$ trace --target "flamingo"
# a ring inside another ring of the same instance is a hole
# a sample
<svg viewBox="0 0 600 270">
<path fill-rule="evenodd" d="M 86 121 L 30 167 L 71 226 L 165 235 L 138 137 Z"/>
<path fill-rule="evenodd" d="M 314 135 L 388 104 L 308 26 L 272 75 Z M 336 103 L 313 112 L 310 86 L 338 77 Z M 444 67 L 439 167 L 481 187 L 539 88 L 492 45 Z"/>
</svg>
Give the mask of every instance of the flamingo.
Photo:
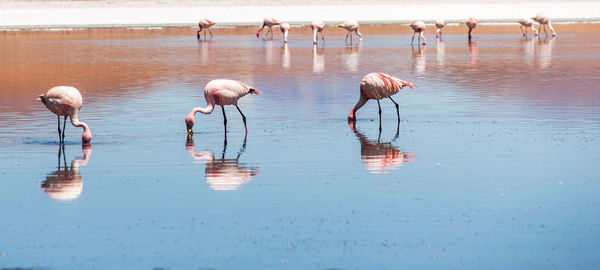
<svg viewBox="0 0 600 270">
<path fill-rule="evenodd" d="M 538 31 L 541 35 L 541 32 L 542 26 L 547 37 L 548 34 L 546 30 L 546 25 L 549 27 L 552 32 L 552 36 L 555 37 L 556 35 L 556 33 L 552 26 L 551 27 L 550 19 L 548 16 L 542 13 L 538 13 L 535 17 L 531 18 L 536 21 L 540 24 Z"/>
<path fill-rule="evenodd" d="M 379 99 L 388 98 L 396 105 L 398 121 L 400 121 L 399 106 L 391 97 L 393 95 L 399 92 L 399 90 L 406 86 L 414 89 L 416 85 L 410 82 L 402 80 L 385 73 L 379 72 L 374 72 L 366 75 L 362 80 L 360 86 L 360 97 L 358 102 L 350 112 L 348 116 L 348 121 L 356 121 L 356 113 L 369 99 L 373 99 L 377 100 L 379 111 L 380 130 L 381 128 L 381 109 Z"/>
<path fill-rule="evenodd" d="M 357 21 L 353 20 L 347 20 L 342 23 L 337 25 L 337 26 L 345 29 L 348 31 L 345 41 L 347 42 L 348 36 L 350 36 L 351 42 L 349 43 L 352 43 L 352 32 L 355 32 L 359 37 L 359 41 L 362 41 L 362 36 L 360 32 L 359 31 L 359 24 Z"/>
<path fill-rule="evenodd" d="M 441 29 L 445 27 L 447 23 L 446 20 L 438 19 L 435 24 L 436 26 L 436 38 L 441 36 L 440 35 L 442 34 Z"/>
<path fill-rule="evenodd" d="M 537 35 L 538 37 L 538 33 L 537 31 L 533 26 L 534 21 L 531 19 L 521 19 L 517 21 L 520 24 L 520 28 L 522 32 L 524 37 L 528 36 L 527 35 L 527 29 L 530 28 L 534 31 L 536 37 Z M 523 31 L 523 27 L 525 27 L 525 31 Z"/>
<path fill-rule="evenodd" d="M 222 108 L 225 130 L 226 128 L 227 120 L 224 107 L 226 105 L 234 105 L 242 116 L 247 136 L 246 116 L 245 116 L 237 105 L 238 100 L 242 97 L 250 93 L 258 95 L 262 93 L 255 88 L 249 86 L 242 82 L 233 80 L 221 79 L 209 81 L 204 90 L 204 95 L 208 106 L 204 108 L 198 107 L 192 109 L 185 119 L 185 122 L 187 126 L 188 135 L 193 135 L 192 127 L 193 128 L 195 121 L 195 113 L 200 112 L 204 114 L 211 114 L 215 105 L 220 105 Z"/>
<path fill-rule="evenodd" d="M 415 34 L 418 32 L 419 34 L 419 44 L 422 37 L 423 41 L 423 45 L 426 45 L 426 41 L 423 32 L 424 32 L 426 27 L 424 22 L 422 21 L 414 21 L 410 26 L 413 30 L 414 32 L 411 41 L 411 46 L 413 43 Z"/>
<path fill-rule="evenodd" d="M 323 34 L 322 32 L 326 25 L 323 21 L 319 20 L 314 20 L 311 25 L 311 29 L 313 30 L 313 43 L 316 44 L 317 44 L 318 37 L 318 33 L 321 33 L 321 37 L 323 41 L 323 43 L 325 43 L 324 39 Z"/>
<path fill-rule="evenodd" d="M 280 29 L 283 34 L 284 42 L 285 43 L 287 43 L 287 37 L 290 29 L 290 25 L 287 23 L 281 23 L 280 25 Z"/>
<path fill-rule="evenodd" d="M 214 25 L 216 23 L 206 19 L 202 19 L 201 21 L 200 19 L 198 26 L 199 26 L 199 30 L 197 32 L 197 38 L 199 41 L 200 37 L 200 32 L 204 31 L 202 30 L 204 29 L 208 30 L 209 33 L 211 37 L 212 40 L 213 36 L 211 30 L 210 32 L 210 27 Z M 204 33 L 204 40 L 206 40 L 206 30 Z"/>
<path fill-rule="evenodd" d="M 478 24 L 479 23 L 477 19 L 473 18 L 469 18 L 466 23 L 467 27 L 469 28 L 468 35 L 468 39 L 471 40 L 471 33 L 473 30 Z"/>
<path fill-rule="evenodd" d="M 260 36 L 260 32 L 266 27 L 270 28 L 269 29 L 267 33 L 271 33 L 271 38 L 272 36 L 272 27 L 275 25 L 279 25 L 280 23 L 275 19 L 271 17 L 266 17 L 268 18 L 264 18 L 263 24 L 261 28 L 258 30 L 256 34 L 257 38 L 261 37 Z"/>
<path fill-rule="evenodd" d="M 82 105 L 82 97 L 80 93 L 76 88 L 69 86 L 57 86 L 47 90 L 44 94 L 39 96 L 38 99 L 53 113 L 57 115 L 58 119 L 58 126 L 59 142 L 60 144 L 64 143 L 65 131 L 67 117 L 70 117 L 71 123 L 74 127 L 83 127 L 82 142 L 87 145 L 92 139 L 92 134 L 87 124 L 78 120 L 79 111 Z M 60 126 L 60 117 L 64 115 L 64 120 L 62 132 Z"/>
</svg>

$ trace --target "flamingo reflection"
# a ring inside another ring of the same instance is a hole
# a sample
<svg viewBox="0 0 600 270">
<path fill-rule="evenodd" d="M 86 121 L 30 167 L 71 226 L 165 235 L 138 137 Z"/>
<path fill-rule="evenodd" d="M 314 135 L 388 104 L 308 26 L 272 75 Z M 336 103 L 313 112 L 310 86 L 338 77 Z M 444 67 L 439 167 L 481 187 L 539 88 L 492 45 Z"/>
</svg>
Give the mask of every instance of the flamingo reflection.
<svg viewBox="0 0 600 270">
<path fill-rule="evenodd" d="M 540 38 L 538 39 L 539 49 L 539 66 L 542 68 L 548 68 L 551 66 L 552 62 L 552 48 L 556 38 L 554 35 L 554 37 L 548 38 L 549 37 L 544 38 Z"/>
<path fill-rule="evenodd" d="M 360 52 L 360 48 L 358 44 L 354 45 L 349 45 L 345 47 L 345 51 L 343 57 L 347 70 L 354 72 L 357 72 L 358 70 Z"/>
<path fill-rule="evenodd" d="M 469 62 L 469 65 L 473 66 L 478 64 L 478 47 L 477 42 L 469 40 L 468 43 Z"/>
<path fill-rule="evenodd" d="M 438 36 L 436 45 L 437 61 L 438 66 L 444 66 L 445 50 L 445 44 L 442 40 L 440 36 L 439 38 Z"/>
<path fill-rule="evenodd" d="M 398 138 L 399 132 L 399 124 L 394 139 L 390 142 L 380 142 L 381 132 L 381 128 L 376 142 L 371 140 L 370 140 L 355 128 L 355 121 L 347 121 L 351 131 L 356 135 L 360 142 L 361 146 L 361 157 L 366 170 L 374 174 L 384 174 L 396 169 L 406 163 L 414 162 L 415 154 L 411 153 L 405 154 L 391 143 Z"/>
<path fill-rule="evenodd" d="M 324 72 L 325 68 L 325 57 L 323 53 L 323 49 L 319 48 L 317 44 L 313 44 L 313 73 L 320 73 Z"/>
<path fill-rule="evenodd" d="M 87 164 L 92 153 L 91 145 L 87 144 L 82 146 L 83 154 L 83 159 L 75 159 L 71 161 L 70 167 L 67 167 L 66 156 L 64 145 L 59 146 L 58 157 L 58 170 L 52 172 L 47 175 L 45 181 L 42 182 L 41 186 L 49 197 L 56 200 L 68 201 L 76 199 L 80 196 L 83 190 L 83 183 L 81 175 L 79 171 L 79 166 Z M 61 155 L 63 159 L 63 164 L 61 167 Z"/>
<path fill-rule="evenodd" d="M 205 173 L 206 181 L 212 190 L 236 190 L 242 185 L 247 183 L 259 174 L 259 167 L 250 167 L 243 163 L 239 163 L 240 155 L 245 151 L 246 143 L 245 139 L 243 145 L 238 152 L 236 158 L 225 158 L 227 143 L 225 139 L 222 155 L 217 159 L 211 151 L 196 152 L 194 142 L 191 136 L 188 136 L 186 143 L 186 150 L 195 160 L 206 164 Z"/>
<path fill-rule="evenodd" d="M 282 45 L 282 67 L 286 69 L 289 69 L 290 67 L 290 54 L 287 43 L 284 43 L 283 47 Z"/>
<path fill-rule="evenodd" d="M 414 70 L 417 75 L 421 75 L 425 74 L 426 70 L 426 46 L 420 47 L 422 46 L 417 46 L 416 49 L 413 45 L 412 47 L 413 57 L 413 68 Z"/>
</svg>

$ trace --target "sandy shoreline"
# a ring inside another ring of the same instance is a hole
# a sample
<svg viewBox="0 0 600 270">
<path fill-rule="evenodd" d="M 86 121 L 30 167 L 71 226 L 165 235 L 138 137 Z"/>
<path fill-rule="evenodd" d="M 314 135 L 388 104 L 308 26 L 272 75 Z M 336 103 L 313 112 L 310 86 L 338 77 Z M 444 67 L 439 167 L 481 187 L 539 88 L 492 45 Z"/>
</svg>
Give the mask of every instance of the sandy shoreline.
<svg viewBox="0 0 600 270">
<path fill-rule="evenodd" d="M 343 5 L 335 1 L 324 2 L 325 4 L 311 5 L 310 1 L 300 4 L 296 2 L 290 5 L 272 1 L 259 5 L 251 1 L 252 6 L 234 5 L 236 1 L 225 1 L 219 6 L 206 6 L 203 1 L 153 1 L 147 2 L 133 1 L 38 1 L 0 1 L 0 29 L 51 29 L 74 28 L 137 27 L 186 27 L 195 26 L 200 18 L 208 18 L 216 22 L 219 27 L 254 25 L 259 25 L 264 17 L 271 16 L 294 25 L 304 25 L 315 19 L 320 19 L 332 24 L 348 19 L 355 19 L 365 24 L 408 23 L 414 20 L 424 20 L 430 23 L 441 17 L 450 22 L 462 22 L 469 17 L 476 17 L 483 23 L 499 23 L 512 22 L 520 18 L 530 17 L 541 11 L 549 15 L 555 23 L 562 22 L 591 22 L 600 21 L 600 2 L 553 2 L 547 3 L 537 0 L 525 3 L 516 2 L 502 3 L 498 1 L 449 1 L 439 0 L 429 4 L 419 4 L 414 1 L 378 1 L 370 5 L 362 5 L 356 0 Z"/>
</svg>

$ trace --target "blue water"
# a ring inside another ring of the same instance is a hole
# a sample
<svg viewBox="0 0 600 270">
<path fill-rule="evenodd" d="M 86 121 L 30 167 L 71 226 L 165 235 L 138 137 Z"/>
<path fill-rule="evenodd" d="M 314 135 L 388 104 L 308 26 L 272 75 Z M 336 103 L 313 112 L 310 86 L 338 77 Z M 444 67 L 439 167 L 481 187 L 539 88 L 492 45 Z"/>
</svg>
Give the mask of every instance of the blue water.
<svg viewBox="0 0 600 270">
<path fill-rule="evenodd" d="M 130 37 L 15 41 L 3 36 L 2 45 L 32 51 L 0 62 L 4 70 L 16 70 L 20 64 L 29 68 L 4 80 L 15 82 L 0 91 L 8 94 L 13 88 L 26 89 L 13 95 L 4 94 L 0 114 L 0 268 L 85 269 L 498 269 L 597 269 L 600 264 L 600 167 L 600 77 L 600 35 L 564 34 L 555 39 L 525 40 L 518 35 L 480 35 L 470 46 L 463 36 L 445 35 L 443 43 L 431 42 L 427 48 L 410 47 L 408 35 L 370 35 L 361 44 L 346 46 L 342 36 L 329 37 L 324 47 L 313 48 L 309 36 L 293 36 L 286 48 L 280 40 L 264 41 L 248 36 L 216 36 L 214 41 L 197 43 L 194 36 Z M 43 79 L 54 84 L 75 84 L 85 97 L 80 119 L 90 126 L 94 136 L 86 161 L 80 141 L 82 131 L 68 125 L 64 156 L 60 158 L 55 117 L 34 98 L 45 89 L 27 89 L 29 69 L 44 64 L 59 71 L 42 71 Z M 193 106 L 205 106 L 202 89 L 209 80 L 218 78 L 239 79 L 259 89 L 264 95 L 243 97 L 238 105 L 248 119 L 248 136 L 244 146 L 244 126 L 235 107 L 227 107 L 228 129 L 226 146 L 220 107 L 211 115 L 197 114 L 193 142 L 187 139 L 184 118 Z M 400 104 L 401 122 L 398 126 L 393 104 L 384 99 L 381 135 L 376 103 L 371 101 L 357 113 L 356 133 L 345 119 L 357 100 L 360 78 L 372 71 L 386 72 L 419 85 L 415 90 L 404 89 L 393 98 Z M 49 179 L 55 181 L 53 191 L 41 186 Z M 44 57 L 44 49 L 57 53 Z"/>
</svg>

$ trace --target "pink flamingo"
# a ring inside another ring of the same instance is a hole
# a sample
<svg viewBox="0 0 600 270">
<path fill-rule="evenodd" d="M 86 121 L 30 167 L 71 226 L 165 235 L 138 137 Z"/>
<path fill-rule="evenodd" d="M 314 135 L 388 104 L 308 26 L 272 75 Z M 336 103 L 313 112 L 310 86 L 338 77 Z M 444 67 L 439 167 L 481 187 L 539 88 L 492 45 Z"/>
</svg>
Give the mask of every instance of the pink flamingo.
<svg viewBox="0 0 600 270">
<path fill-rule="evenodd" d="M 546 25 L 549 27 L 552 32 L 552 36 L 555 37 L 556 35 L 556 33 L 552 26 L 551 27 L 550 19 L 548 16 L 542 13 L 538 13 L 535 17 L 531 18 L 536 21 L 540 24 L 538 31 L 541 35 L 541 30 L 543 25 L 543 29 L 547 37 L 548 34 L 546 30 Z"/>
<path fill-rule="evenodd" d="M 212 40 L 213 36 L 211 30 L 210 32 L 210 27 L 214 25 L 216 23 L 206 19 L 202 19 L 201 21 L 200 19 L 198 26 L 199 26 L 199 30 L 197 32 L 197 38 L 199 41 L 200 37 L 200 32 L 204 31 L 202 30 L 204 29 L 208 30 L 209 33 L 211 37 Z M 206 40 L 206 30 L 204 33 L 204 40 Z"/>
<path fill-rule="evenodd" d="M 323 41 L 323 43 L 325 43 L 324 38 L 322 32 L 326 25 L 323 21 L 319 20 L 314 20 L 311 25 L 311 27 L 313 31 L 313 43 L 316 44 L 317 44 L 318 37 L 318 33 L 321 33 L 321 37 Z"/>
<path fill-rule="evenodd" d="M 479 23 L 477 19 L 473 18 L 469 18 L 466 23 L 467 27 L 469 28 L 468 35 L 468 39 L 471 40 L 471 33 L 473 30 L 473 29 L 477 27 L 478 23 Z"/>
<path fill-rule="evenodd" d="M 436 26 L 436 39 L 438 36 L 439 38 L 442 33 L 441 31 L 443 27 L 445 27 L 447 23 L 446 20 L 438 19 L 435 24 Z"/>
<path fill-rule="evenodd" d="M 350 43 L 352 43 L 352 32 L 355 32 L 359 37 L 359 41 L 362 41 L 362 36 L 360 32 L 359 31 L 359 24 L 357 21 L 353 20 L 347 20 L 342 23 L 337 25 L 337 26 L 345 29 L 348 31 L 345 41 L 347 42 L 348 36 L 350 36 Z"/>
<path fill-rule="evenodd" d="M 413 43 L 415 34 L 418 32 L 419 34 L 419 44 L 420 42 L 422 37 L 423 41 L 423 45 L 426 45 L 426 41 L 423 32 L 424 32 L 426 27 L 424 22 L 422 21 L 414 21 L 410 26 L 413 30 L 414 32 L 411 41 L 411 46 Z"/>
<path fill-rule="evenodd" d="M 272 27 L 275 25 L 279 25 L 280 23 L 275 19 L 271 17 L 268 17 L 264 19 L 262 27 L 258 30 L 256 34 L 257 38 L 261 37 L 260 36 L 260 32 L 266 27 L 270 28 L 269 29 L 267 33 L 271 33 L 271 39 L 273 35 L 272 31 Z"/>
<path fill-rule="evenodd" d="M 538 33 L 537 31 L 533 26 L 534 21 L 531 19 L 521 19 L 517 21 L 520 24 L 520 28 L 522 32 L 524 37 L 528 36 L 527 35 L 527 29 L 530 28 L 534 31 L 536 37 L 537 35 L 538 37 Z M 523 31 L 523 27 L 525 27 L 525 31 Z"/>
<path fill-rule="evenodd" d="M 206 86 L 204 92 L 205 99 L 207 103 L 207 107 L 204 108 L 198 107 L 192 109 L 185 119 L 187 127 L 188 134 L 193 134 L 192 128 L 195 122 L 195 113 L 200 112 L 204 114 L 211 114 L 215 105 L 221 105 L 224 119 L 224 126 L 226 130 L 227 119 L 224 108 L 225 105 L 234 105 L 242 116 L 247 136 L 247 131 L 246 118 L 237 105 L 238 100 L 242 97 L 250 93 L 260 95 L 260 91 L 239 81 L 223 79 L 217 79 L 209 82 Z"/>
<path fill-rule="evenodd" d="M 399 106 L 391 97 L 393 95 L 399 92 L 399 90 L 406 86 L 414 89 L 416 85 L 410 82 L 402 80 L 385 73 L 378 72 L 374 72 L 366 75 L 362 80 L 360 86 L 360 97 L 358 102 L 350 112 L 348 116 L 348 121 L 356 121 L 356 113 L 369 99 L 373 99 L 377 100 L 379 111 L 379 120 L 381 125 L 381 109 L 379 99 L 388 98 L 395 104 L 397 111 L 398 121 L 400 121 Z"/>
<path fill-rule="evenodd" d="M 50 111 L 58 116 L 58 125 L 59 143 L 64 143 L 66 123 L 67 117 L 69 117 L 73 126 L 78 127 L 82 127 L 84 131 L 82 135 L 82 141 L 85 145 L 90 142 L 92 138 L 92 134 L 87 124 L 78 120 L 78 114 L 82 104 L 82 97 L 80 93 L 76 88 L 68 86 L 58 86 L 48 89 L 45 94 L 39 96 L 38 100 L 41 100 L 42 102 Z M 64 115 L 64 120 L 62 132 L 60 126 L 60 117 Z"/>
<path fill-rule="evenodd" d="M 283 34 L 284 42 L 285 43 L 287 43 L 287 38 L 290 28 L 291 28 L 289 24 L 287 23 L 281 23 L 280 25 L 280 29 Z"/>
</svg>

